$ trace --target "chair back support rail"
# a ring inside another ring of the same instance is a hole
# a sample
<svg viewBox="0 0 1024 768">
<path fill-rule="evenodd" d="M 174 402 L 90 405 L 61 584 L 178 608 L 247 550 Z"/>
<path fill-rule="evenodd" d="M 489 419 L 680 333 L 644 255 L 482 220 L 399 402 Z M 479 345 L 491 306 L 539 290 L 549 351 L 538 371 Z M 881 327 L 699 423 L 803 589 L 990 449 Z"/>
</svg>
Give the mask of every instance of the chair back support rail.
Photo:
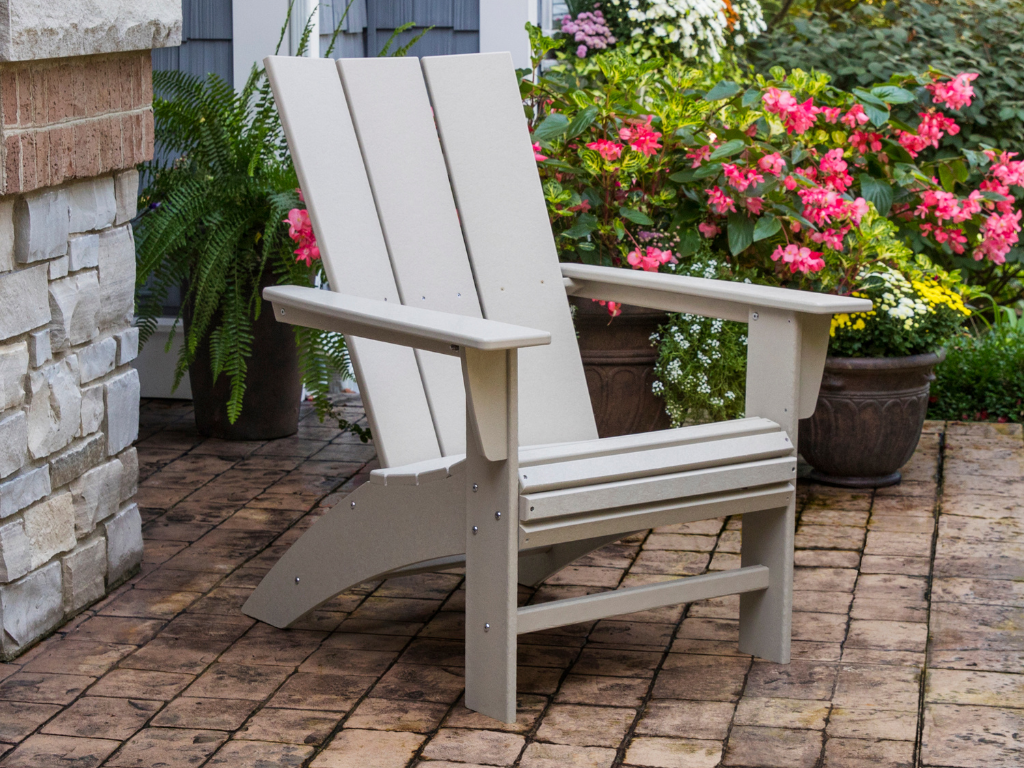
<svg viewBox="0 0 1024 768">
<path fill-rule="evenodd" d="M 304 288 L 268 289 L 278 320 L 344 331 L 383 468 L 326 514 L 282 557 L 242 608 L 249 615 L 282 627 L 359 581 L 466 565 L 466 706 L 509 723 L 515 720 L 516 637 L 520 633 L 722 595 L 741 594 L 740 649 L 780 663 L 789 661 L 797 419 L 812 409 L 828 339 L 828 320 L 836 302 L 792 299 L 797 293 L 707 291 L 698 284 L 604 284 L 601 274 L 581 272 L 562 277 L 514 71 L 508 54 L 328 61 L 270 56 L 267 68 L 332 290 L 346 295 L 330 299 Z M 747 419 L 599 441 L 565 292 L 625 295 L 749 322 Z M 740 569 L 518 608 L 517 582 L 535 584 L 584 553 L 639 529 L 743 513 Z"/>
</svg>

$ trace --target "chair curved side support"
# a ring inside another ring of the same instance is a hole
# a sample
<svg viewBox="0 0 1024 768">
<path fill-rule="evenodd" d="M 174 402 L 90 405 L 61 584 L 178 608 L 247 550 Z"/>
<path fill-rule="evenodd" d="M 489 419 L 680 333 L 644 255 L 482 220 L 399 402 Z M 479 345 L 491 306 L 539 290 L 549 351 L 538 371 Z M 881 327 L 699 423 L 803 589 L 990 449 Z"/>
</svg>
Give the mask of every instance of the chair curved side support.
<svg viewBox="0 0 1024 768">
<path fill-rule="evenodd" d="M 465 553 L 465 475 L 458 471 L 451 477 L 421 486 L 384 486 L 366 483 L 346 497 L 316 522 L 280 559 L 243 606 L 242 613 L 282 629 L 350 587 L 408 565 L 459 555 Z M 390 530 L 396 535 L 381 535 Z"/>
</svg>

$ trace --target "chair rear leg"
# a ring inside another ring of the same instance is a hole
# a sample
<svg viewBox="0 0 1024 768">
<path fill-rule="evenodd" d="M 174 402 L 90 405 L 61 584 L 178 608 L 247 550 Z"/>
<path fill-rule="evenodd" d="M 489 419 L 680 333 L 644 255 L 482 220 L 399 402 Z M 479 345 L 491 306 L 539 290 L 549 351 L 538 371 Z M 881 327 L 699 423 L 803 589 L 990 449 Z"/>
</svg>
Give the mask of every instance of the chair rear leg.
<svg viewBox="0 0 1024 768">
<path fill-rule="evenodd" d="M 791 501 L 787 507 L 743 515 L 742 525 L 741 563 L 743 567 L 760 564 L 769 567 L 769 587 L 762 591 L 746 593 L 740 595 L 739 650 L 776 663 L 788 663 L 790 659 L 795 503 Z"/>
</svg>

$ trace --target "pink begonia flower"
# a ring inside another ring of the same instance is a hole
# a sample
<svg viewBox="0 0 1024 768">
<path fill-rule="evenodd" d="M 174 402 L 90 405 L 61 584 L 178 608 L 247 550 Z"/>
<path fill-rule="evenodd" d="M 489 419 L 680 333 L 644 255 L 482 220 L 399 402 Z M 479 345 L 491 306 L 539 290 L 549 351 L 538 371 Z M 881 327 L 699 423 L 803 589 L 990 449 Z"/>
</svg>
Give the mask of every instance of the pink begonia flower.
<svg viewBox="0 0 1024 768">
<path fill-rule="evenodd" d="M 960 73 L 947 83 L 938 82 L 925 86 L 930 92 L 935 103 L 944 104 L 951 109 L 958 110 L 966 106 L 970 106 L 974 93 L 971 82 L 978 77 L 979 73 Z"/>
<path fill-rule="evenodd" d="M 866 214 L 868 209 L 867 202 L 861 197 L 853 201 L 846 200 L 834 190 L 817 187 L 815 188 L 802 188 L 797 193 L 804 205 L 803 215 L 809 221 L 819 227 L 831 225 L 833 222 L 847 220 L 852 221 L 855 225 L 859 225 L 861 218 Z"/>
<path fill-rule="evenodd" d="M 843 240 L 846 234 L 850 231 L 851 227 L 848 225 L 838 229 L 828 228 L 821 232 L 811 232 L 810 239 L 814 242 L 826 245 L 836 251 L 842 251 L 844 247 Z"/>
<path fill-rule="evenodd" d="M 940 244 L 948 243 L 952 251 L 957 254 L 963 254 L 966 249 L 967 239 L 961 228 L 947 229 L 926 222 L 921 224 L 920 229 L 924 234 L 932 236 L 935 241 Z"/>
<path fill-rule="evenodd" d="M 779 177 L 786 166 L 786 161 L 781 157 L 780 153 L 776 152 L 764 156 L 758 160 L 758 167 L 765 171 Z"/>
<path fill-rule="evenodd" d="M 535 156 L 535 161 L 540 162 L 550 159 L 541 153 L 541 144 L 538 142 L 532 144 L 532 146 Z"/>
<path fill-rule="evenodd" d="M 917 128 L 917 135 L 902 131 L 897 131 L 899 144 L 915 159 L 921 151 L 929 146 L 937 148 L 944 135 L 956 135 L 961 130 L 954 120 L 933 110 L 919 113 L 921 120 Z"/>
<path fill-rule="evenodd" d="M 653 115 L 647 115 L 645 122 L 629 121 L 629 125 L 620 129 L 619 134 L 621 139 L 629 144 L 631 148 L 647 156 L 655 154 L 662 146 L 657 141 L 662 137 L 662 133 L 653 130 L 652 125 Z"/>
<path fill-rule="evenodd" d="M 758 215 L 762 212 L 764 204 L 763 198 L 757 197 L 752 197 L 748 198 L 745 198 L 744 203 L 749 212 L 754 215 Z"/>
<path fill-rule="evenodd" d="M 688 152 L 685 157 L 694 161 L 693 162 L 690 169 L 695 169 L 699 167 L 703 161 L 709 159 L 712 152 L 712 145 L 706 145 L 704 146 L 698 147 L 692 152 Z"/>
<path fill-rule="evenodd" d="M 843 149 L 837 148 L 825 153 L 819 164 L 822 175 L 822 184 L 843 193 L 852 183 L 853 179 L 847 172 L 848 165 L 843 159 Z"/>
<path fill-rule="evenodd" d="M 725 163 L 722 166 L 723 173 L 729 185 L 740 191 L 744 191 L 749 187 L 763 182 L 763 176 L 754 169 L 743 169 L 733 164 Z"/>
<path fill-rule="evenodd" d="M 627 255 L 627 262 L 635 269 L 640 269 L 650 272 L 657 272 L 661 265 L 667 263 L 676 263 L 677 261 L 671 251 L 663 250 L 653 246 L 647 246 L 642 253 L 638 247 Z"/>
<path fill-rule="evenodd" d="M 993 177 L 1005 185 L 1024 187 L 1024 161 L 1015 161 L 1011 159 L 1019 154 L 1015 152 L 1002 152 L 998 154 L 993 150 L 985 150 L 985 153 L 993 163 L 990 173 Z"/>
<path fill-rule="evenodd" d="M 708 190 L 708 202 L 713 211 L 720 215 L 731 211 L 735 211 L 735 201 L 721 190 L 717 185 Z"/>
<path fill-rule="evenodd" d="M 849 139 L 849 143 L 853 145 L 855 150 L 862 154 L 867 154 L 869 149 L 874 152 L 879 152 L 882 148 L 881 139 L 883 135 L 873 132 L 866 132 L 855 129 Z"/>
<path fill-rule="evenodd" d="M 974 252 L 974 260 L 985 258 L 996 264 L 1005 264 L 1005 256 L 1018 241 L 1018 234 L 1021 230 L 1020 223 L 1022 212 L 1018 210 L 1014 213 L 991 213 L 981 227 L 981 242 Z"/>
<path fill-rule="evenodd" d="M 981 211 L 983 198 L 980 191 L 974 190 L 964 201 L 957 198 L 955 194 L 941 190 L 925 190 L 921 195 L 920 202 L 914 212 L 915 217 L 925 218 L 931 213 L 939 222 L 948 221 L 960 223 L 968 220 Z"/>
<path fill-rule="evenodd" d="M 295 192 L 296 191 L 298 195 L 298 197 L 301 202 L 305 202 L 303 192 L 301 188 L 296 188 Z"/>
<path fill-rule="evenodd" d="M 821 252 L 812 251 L 806 247 L 791 244 L 784 247 L 779 245 L 771 255 L 772 261 L 781 261 L 789 265 L 792 273 L 799 271 L 805 274 L 820 271 L 825 265 Z"/>
<path fill-rule="evenodd" d="M 588 143 L 587 148 L 598 152 L 604 160 L 611 162 L 617 160 L 621 155 L 624 145 L 608 140 L 603 139 L 594 142 Z"/>
<path fill-rule="evenodd" d="M 622 304 L 618 302 L 592 299 L 600 305 L 606 307 L 609 314 L 612 318 L 619 316 L 622 312 Z"/>
<path fill-rule="evenodd" d="M 711 239 L 718 235 L 721 231 L 719 227 L 713 223 L 709 222 L 702 222 L 697 225 L 698 231 L 706 238 Z"/>
<path fill-rule="evenodd" d="M 762 101 L 767 112 L 777 114 L 783 121 L 788 133 L 802 134 L 808 130 L 814 123 L 821 109 L 813 105 L 813 99 L 809 98 L 804 103 L 798 103 L 792 93 L 772 87 L 768 89 L 762 97 Z"/>
<path fill-rule="evenodd" d="M 826 122 L 833 124 L 837 123 L 840 118 L 842 112 L 841 108 L 835 107 L 822 107 L 820 112 L 824 115 Z"/>
<path fill-rule="evenodd" d="M 792 191 L 798 186 L 798 182 L 792 175 L 788 175 L 783 181 L 783 184 L 787 191 Z"/>
<path fill-rule="evenodd" d="M 985 179 L 979 185 L 979 190 L 982 191 L 992 192 L 1003 196 L 1005 199 L 998 201 L 993 201 L 987 200 L 983 202 L 984 207 L 990 210 L 996 210 L 1003 214 L 1012 212 L 1014 203 L 1014 198 L 1010 193 L 1010 188 L 994 179 Z"/>
<path fill-rule="evenodd" d="M 869 121 L 869 118 L 861 104 L 854 104 L 848 111 L 846 115 L 841 118 L 841 122 L 849 128 L 854 128 L 859 125 L 863 125 Z"/>
<path fill-rule="evenodd" d="M 297 262 L 304 262 L 307 267 L 312 265 L 312 261 L 320 259 L 320 251 L 318 247 L 307 210 L 295 208 L 289 211 L 287 218 L 283 221 L 289 225 L 289 237 L 299 246 L 294 252 Z"/>
</svg>

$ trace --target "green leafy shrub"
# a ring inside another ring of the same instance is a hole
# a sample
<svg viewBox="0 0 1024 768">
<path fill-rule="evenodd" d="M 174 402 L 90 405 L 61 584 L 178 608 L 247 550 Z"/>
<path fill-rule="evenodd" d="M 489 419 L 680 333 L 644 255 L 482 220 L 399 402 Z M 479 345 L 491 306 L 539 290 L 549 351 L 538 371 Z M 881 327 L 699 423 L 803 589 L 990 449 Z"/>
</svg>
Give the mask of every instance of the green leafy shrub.
<svg viewBox="0 0 1024 768">
<path fill-rule="evenodd" d="M 977 100 L 960 113 L 961 135 L 946 140 L 950 145 L 961 146 L 982 141 L 1008 149 L 1024 147 L 1024 61 L 1020 31 L 1024 28 L 1024 5 L 1017 0 L 891 0 L 883 5 L 861 3 L 848 12 L 835 11 L 790 16 L 746 48 L 747 56 L 758 70 L 766 73 L 772 67 L 814 69 L 831 74 L 835 86 L 847 90 L 885 80 L 897 73 L 922 73 L 933 67 L 946 72 L 970 71 L 980 74 L 975 86 Z"/>
<path fill-rule="evenodd" d="M 1002 323 L 978 335 L 965 334 L 956 338 L 947 346 L 947 359 L 935 369 L 936 379 L 932 384 L 928 416 L 934 419 L 989 420 L 1024 422 L 1024 323 L 1018 322 L 1018 327 L 1014 328 Z"/>
</svg>

